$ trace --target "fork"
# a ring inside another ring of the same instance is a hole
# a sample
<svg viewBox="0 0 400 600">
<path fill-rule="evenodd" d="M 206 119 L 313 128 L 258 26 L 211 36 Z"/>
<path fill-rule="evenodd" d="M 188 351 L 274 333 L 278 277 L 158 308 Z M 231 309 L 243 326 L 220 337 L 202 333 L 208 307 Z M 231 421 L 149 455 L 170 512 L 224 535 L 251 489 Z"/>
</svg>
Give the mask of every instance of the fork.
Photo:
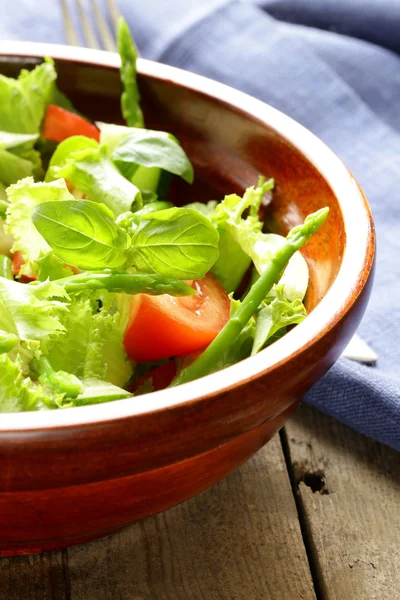
<svg viewBox="0 0 400 600">
<path fill-rule="evenodd" d="M 112 30 L 116 31 L 120 13 L 117 5 L 116 0 L 107 0 L 109 16 L 113 26 L 111 29 L 107 20 L 102 11 L 97 0 L 61 0 L 62 9 L 65 28 L 65 32 L 68 44 L 74 46 L 85 46 L 89 48 L 100 49 L 115 52 L 117 51 L 115 36 Z M 75 26 L 70 4 L 74 4 L 77 9 L 83 35 L 83 39 L 81 38 L 78 28 Z"/>
<path fill-rule="evenodd" d="M 117 48 L 115 37 L 99 5 L 97 0 L 61 0 L 66 36 L 69 45 L 78 46 L 85 46 L 90 48 L 101 49 L 116 52 Z M 352 339 L 344 351 L 342 356 L 361 363 L 368 364 L 374 364 L 378 358 L 377 354 L 369 347 L 367 343 L 356 334 Z M 117 25 L 120 15 L 116 0 L 107 0 L 108 9 L 110 18 L 113 25 L 113 30 L 116 31 Z M 79 34 L 78 29 L 75 25 L 70 8 L 71 4 L 75 4 L 81 23 L 81 27 L 83 34 L 83 40 Z M 90 13 L 92 13 L 93 20 L 95 26 L 93 26 Z"/>
</svg>

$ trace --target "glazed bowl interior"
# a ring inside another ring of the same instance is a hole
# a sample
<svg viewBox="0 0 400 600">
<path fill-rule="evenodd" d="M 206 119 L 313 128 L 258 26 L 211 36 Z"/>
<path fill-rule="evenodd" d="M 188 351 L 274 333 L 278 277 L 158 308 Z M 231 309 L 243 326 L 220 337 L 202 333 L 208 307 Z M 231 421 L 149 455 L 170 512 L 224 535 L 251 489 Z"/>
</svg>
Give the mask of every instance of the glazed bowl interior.
<svg viewBox="0 0 400 600">
<path fill-rule="evenodd" d="M 373 229 L 368 206 L 359 188 L 345 167 L 325 145 L 301 126 L 269 106 L 220 84 L 164 65 L 140 61 L 140 84 L 146 127 L 166 130 L 176 135 L 192 160 L 196 175 L 193 187 L 176 180 L 170 193 L 178 204 L 222 198 L 225 193 L 242 193 L 247 186 L 255 184 L 259 173 L 276 179 L 276 189 L 266 217 L 268 229 L 283 234 L 302 221 L 307 214 L 325 206 L 330 208 L 329 218 L 320 232 L 312 238 L 303 251 L 310 270 L 310 284 L 305 303 L 310 313 L 306 320 L 273 346 L 233 367 L 178 388 L 150 394 L 132 401 L 119 401 L 105 405 L 34 414 L 2 415 L 0 430 L 66 426 L 74 424 L 122 418 L 129 415 L 163 409 L 174 404 L 193 401 L 245 383 L 274 368 L 318 339 L 350 310 L 372 266 Z M 23 67 L 31 68 L 40 56 L 49 54 L 55 57 L 58 75 L 58 84 L 81 112 L 94 120 L 121 122 L 119 101 L 121 89 L 117 67 L 119 58 L 115 55 L 94 51 L 19 44 L 14 47 L 8 43 L 6 55 L 0 60 L 0 73 L 15 77 Z"/>
</svg>

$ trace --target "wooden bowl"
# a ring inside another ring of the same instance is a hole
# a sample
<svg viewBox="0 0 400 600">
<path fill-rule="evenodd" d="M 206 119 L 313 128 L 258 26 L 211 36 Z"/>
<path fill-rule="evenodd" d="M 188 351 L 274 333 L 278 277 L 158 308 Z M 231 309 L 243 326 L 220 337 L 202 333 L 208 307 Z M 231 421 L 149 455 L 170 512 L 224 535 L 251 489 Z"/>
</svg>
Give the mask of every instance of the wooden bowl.
<svg viewBox="0 0 400 600">
<path fill-rule="evenodd" d="M 147 127 L 164 129 L 177 135 L 194 163 L 197 181 L 193 187 L 181 183 L 174 191 L 182 202 L 217 198 L 255 183 L 258 173 L 275 177 L 278 185 L 268 214 L 269 224 L 274 231 L 285 233 L 308 213 L 328 204 L 331 212 L 325 226 L 303 250 L 312 276 L 306 304 L 311 313 L 304 322 L 271 347 L 237 365 L 181 387 L 109 404 L 42 413 L 2 414 L 0 420 L 0 554 L 31 553 L 68 546 L 108 534 L 132 522 L 168 508 L 206 489 L 242 464 L 280 429 L 303 395 L 334 363 L 355 331 L 364 312 L 371 288 L 375 241 L 370 209 L 358 185 L 339 159 L 311 133 L 280 112 L 244 94 L 204 78 L 168 66 L 141 60 L 139 67 Z M 0 73 L 15 76 L 22 67 L 32 67 L 44 54 L 56 58 L 60 86 L 83 113 L 97 120 L 120 121 L 118 59 L 114 54 L 72 48 L 7 42 L 0 44 Z"/>
</svg>

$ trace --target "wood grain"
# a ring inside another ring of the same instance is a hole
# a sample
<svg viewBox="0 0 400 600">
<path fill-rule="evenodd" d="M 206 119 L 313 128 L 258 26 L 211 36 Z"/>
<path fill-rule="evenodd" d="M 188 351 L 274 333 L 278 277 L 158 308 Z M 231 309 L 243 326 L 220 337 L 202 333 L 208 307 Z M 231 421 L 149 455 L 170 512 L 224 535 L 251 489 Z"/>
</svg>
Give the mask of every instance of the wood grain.
<svg viewBox="0 0 400 600">
<path fill-rule="evenodd" d="M 68 572 L 66 568 L 66 556 L 64 552 L 54 552 L 40 555 L 18 557 L 14 558 L 0 558 L 0 600 L 70 600 L 68 578 Z"/>
<path fill-rule="evenodd" d="M 309 567 L 302 539 L 295 505 L 278 436 L 244 466 L 218 485 L 197 497 L 165 513 L 148 519 L 107 538 L 67 550 L 34 557 L 0 558 L 0 600 L 265 600 L 315 600 Z"/>
<path fill-rule="evenodd" d="M 297 481 L 300 504 L 324 600 L 388 600 L 400 597 L 400 461 L 398 453 L 359 434 L 308 407 L 303 406 L 285 428 L 295 480 Z"/>
</svg>

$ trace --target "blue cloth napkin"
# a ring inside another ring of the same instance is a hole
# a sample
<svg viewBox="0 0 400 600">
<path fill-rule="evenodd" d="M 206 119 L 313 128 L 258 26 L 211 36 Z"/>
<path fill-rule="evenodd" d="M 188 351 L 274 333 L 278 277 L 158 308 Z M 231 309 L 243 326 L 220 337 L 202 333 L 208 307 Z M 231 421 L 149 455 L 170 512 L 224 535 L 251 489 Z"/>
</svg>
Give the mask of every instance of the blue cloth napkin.
<svg viewBox="0 0 400 600">
<path fill-rule="evenodd" d="M 296 119 L 322 138 L 345 162 L 363 186 L 372 207 L 377 228 L 379 250 L 375 286 L 368 310 L 359 332 L 380 356 L 376 367 L 368 367 L 343 359 L 307 395 L 306 401 L 359 431 L 400 450 L 400 297 L 400 101 L 400 39 L 398 32 L 400 21 L 400 0 L 257 0 L 238 1 L 218 0 L 119 0 L 120 9 L 129 22 L 143 56 L 178 66 L 219 80 L 264 100 Z M 3 2 L 0 7 L 0 38 L 19 39 L 64 43 L 61 3 L 54 0 L 15 0 L 13 12 Z"/>
</svg>

